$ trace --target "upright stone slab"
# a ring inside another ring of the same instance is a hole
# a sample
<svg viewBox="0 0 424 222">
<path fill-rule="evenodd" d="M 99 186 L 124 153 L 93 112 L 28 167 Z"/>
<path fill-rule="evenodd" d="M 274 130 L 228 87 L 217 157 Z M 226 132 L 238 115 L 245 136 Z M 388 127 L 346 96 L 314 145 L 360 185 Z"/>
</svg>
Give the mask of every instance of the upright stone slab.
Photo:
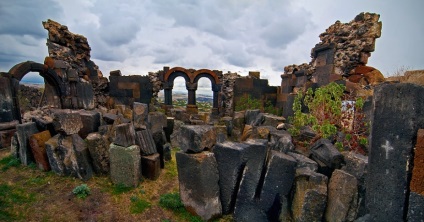
<svg viewBox="0 0 424 222">
<path fill-rule="evenodd" d="M 137 187 L 140 181 L 141 175 L 141 171 L 140 150 L 137 145 L 133 145 L 129 147 L 124 147 L 116 145 L 112 143 L 109 148 L 110 156 L 110 175 L 111 179 L 114 184 L 121 184 L 128 187 Z"/>
<path fill-rule="evenodd" d="M 412 171 L 412 176 L 410 186 L 409 204 L 408 213 L 408 221 L 423 221 L 424 215 L 424 129 L 419 129 L 417 135 L 417 142 L 415 147 L 414 158 L 414 167 Z"/>
<path fill-rule="evenodd" d="M 12 156 L 16 158 L 19 158 L 19 143 L 17 138 L 17 134 L 16 131 L 12 138 L 10 148 L 11 157 Z"/>
<path fill-rule="evenodd" d="M 366 204 L 369 210 L 371 221 L 402 221 L 407 218 L 405 206 L 406 196 L 409 190 L 408 183 L 408 178 L 411 171 L 412 153 L 418 129 L 424 128 L 424 96 L 424 88 L 414 84 L 408 84 L 401 83 L 397 84 L 383 84 L 375 88 L 374 92 L 373 119 L 371 127 L 371 135 L 369 159 L 367 183 L 367 191 Z"/>
<path fill-rule="evenodd" d="M 236 221 L 261 221 L 266 220 L 267 217 L 265 213 L 260 210 L 257 205 L 256 199 L 259 195 L 260 190 L 257 189 L 261 182 L 261 178 L 264 167 L 267 154 L 268 153 L 267 142 L 266 140 L 249 140 L 244 143 L 248 145 L 243 153 L 243 159 L 245 159 L 245 164 L 241 171 L 241 179 L 237 195 L 237 199 L 235 205 L 234 213 L 234 217 Z"/>
<path fill-rule="evenodd" d="M 184 152 L 188 152 L 188 151 L 192 152 L 197 153 L 201 152 L 206 149 L 211 149 L 214 144 L 215 146 L 216 140 L 216 133 L 213 126 L 207 125 L 185 125 L 181 127 L 181 132 L 180 147 Z"/>
<path fill-rule="evenodd" d="M 148 123 L 149 127 L 152 131 L 153 134 L 163 130 L 163 128 L 167 126 L 167 119 L 166 115 L 160 112 L 152 112 L 148 113 Z"/>
<path fill-rule="evenodd" d="M 134 102 L 133 105 L 133 118 L 134 128 L 137 130 L 142 129 L 146 129 L 147 125 L 148 109 L 148 104 L 138 103 L 139 102 Z"/>
<path fill-rule="evenodd" d="M 271 151 L 270 158 L 268 165 L 267 171 L 266 171 L 259 199 L 259 206 L 263 212 L 267 215 L 267 219 L 270 221 L 278 221 L 282 207 L 289 204 L 287 200 L 293 184 L 295 176 L 296 160 L 292 157 L 281 152 L 277 151 Z"/>
<path fill-rule="evenodd" d="M 29 144 L 29 140 L 30 136 L 36 133 L 38 133 L 38 130 L 35 123 L 31 122 L 29 123 L 20 124 L 16 126 L 17 132 L 17 139 L 19 146 L 19 157 L 23 165 L 28 165 L 31 163 L 35 162 L 35 160 Z"/>
<path fill-rule="evenodd" d="M 90 155 L 92 159 L 92 163 L 93 169 L 96 174 L 101 174 L 105 175 L 109 173 L 110 167 L 109 143 L 109 142 L 106 137 L 97 132 L 93 132 L 95 133 L 90 133 L 86 138 L 87 147 L 89 151 Z"/>
<path fill-rule="evenodd" d="M 124 124 L 120 124 L 115 127 L 115 133 L 114 144 L 118 145 L 119 146 L 128 147 L 136 144 L 135 141 L 135 131 L 133 125 L 130 123 L 122 123 Z"/>
<path fill-rule="evenodd" d="M 151 155 L 157 153 L 157 150 L 155 142 L 152 135 L 151 130 L 147 129 L 143 130 L 136 131 L 136 133 L 135 144 L 139 146 L 140 147 L 141 155 Z"/>
<path fill-rule="evenodd" d="M 222 211 L 220 197 L 220 191 L 218 183 L 219 179 L 219 175 L 214 154 L 210 152 L 207 151 L 194 154 L 189 154 L 181 152 L 176 153 L 176 157 L 181 200 L 188 211 L 199 216 L 206 221 L 212 219 L 221 215 Z"/>
<path fill-rule="evenodd" d="M 67 135 L 77 134 L 83 126 L 83 123 L 82 123 L 80 114 L 76 112 L 69 110 L 56 110 L 53 115 L 54 116 L 53 121 L 54 126 L 56 131 L 63 133 Z"/>
<path fill-rule="evenodd" d="M 356 219 L 358 207 L 358 191 L 357 180 L 354 176 L 347 173 L 341 170 L 336 169 L 333 173 L 328 185 L 328 199 L 327 206 L 325 214 L 325 219 L 330 222 L 345 221 L 353 221 Z"/>
<path fill-rule="evenodd" d="M 51 137 L 50 132 L 46 130 L 39 133 L 34 134 L 30 137 L 29 141 L 32 152 L 34 156 L 35 161 L 39 169 L 40 169 L 44 171 L 48 171 L 50 170 L 50 166 L 46 151 L 45 144 Z"/>
<path fill-rule="evenodd" d="M 78 134 L 84 139 L 91 133 L 96 132 L 99 130 L 100 122 L 100 113 L 97 111 L 80 110 L 79 112 L 81 119 L 82 124 L 82 128 L 79 130 Z"/>
<path fill-rule="evenodd" d="M 328 180 L 326 176 L 309 170 L 310 169 L 303 169 L 296 172 L 295 184 L 294 189 L 294 193 L 291 206 L 293 219 L 295 221 L 303 222 L 316 221 L 322 221 L 323 219 L 327 201 L 327 184 Z"/>
<path fill-rule="evenodd" d="M 160 161 L 160 157 L 158 153 L 156 153 L 151 155 L 145 156 L 141 156 L 141 160 L 142 174 L 144 178 L 152 180 L 156 180 L 159 176 L 161 171 Z"/>
</svg>

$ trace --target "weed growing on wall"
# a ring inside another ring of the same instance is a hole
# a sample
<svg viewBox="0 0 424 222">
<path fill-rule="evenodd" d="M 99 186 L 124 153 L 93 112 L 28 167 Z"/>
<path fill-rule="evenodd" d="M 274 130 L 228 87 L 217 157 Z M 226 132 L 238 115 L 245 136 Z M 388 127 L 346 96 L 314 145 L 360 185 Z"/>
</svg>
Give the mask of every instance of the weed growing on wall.
<svg viewBox="0 0 424 222">
<path fill-rule="evenodd" d="M 345 137 L 335 145 L 341 149 L 346 148 L 360 152 L 365 153 L 364 147 L 368 144 L 367 135 L 368 134 L 367 125 L 364 121 L 364 116 L 362 109 L 364 102 L 362 97 L 353 102 L 342 103 L 349 97 L 344 94 L 345 86 L 340 84 L 331 83 L 319 88 L 314 91 L 310 88 L 305 93 L 299 92 L 294 101 L 293 107 L 294 115 L 288 118 L 293 127 L 288 130 L 295 137 L 299 136 L 301 129 L 306 126 L 310 126 L 318 135 L 315 139 L 322 138 L 334 138 L 338 132 L 342 132 Z M 307 108 L 309 112 L 302 112 L 302 108 Z"/>
</svg>

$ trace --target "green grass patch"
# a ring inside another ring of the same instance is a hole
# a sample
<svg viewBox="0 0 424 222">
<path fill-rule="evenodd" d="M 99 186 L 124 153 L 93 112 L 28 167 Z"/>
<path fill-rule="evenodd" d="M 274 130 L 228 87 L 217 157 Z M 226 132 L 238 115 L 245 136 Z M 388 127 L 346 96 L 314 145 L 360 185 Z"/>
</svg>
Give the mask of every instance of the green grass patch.
<svg viewBox="0 0 424 222">
<path fill-rule="evenodd" d="M 134 189 L 133 187 L 129 187 L 123 184 L 117 184 L 113 186 L 112 190 L 112 194 L 117 195 L 125 193 L 130 191 Z"/>
<path fill-rule="evenodd" d="M 19 215 L 14 214 L 12 210 L 13 210 L 14 206 L 19 205 L 23 205 L 23 204 L 31 202 L 35 200 L 35 195 L 33 194 L 26 193 L 25 191 L 21 189 L 15 188 L 6 184 L 0 184 L 0 221 L 13 221 L 21 219 Z"/>
<path fill-rule="evenodd" d="M 81 199 L 85 199 L 88 195 L 90 195 L 91 192 L 89 186 L 88 188 L 87 184 L 82 184 L 78 186 L 73 189 L 72 193 L 76 195 L 77 197 Z"/>
<path fill-rule="evenodd" d="M 191 215 L 189 212 L 187 212 L 181 200 L 179 193 L 167 193 L 169 194 L 164 194 L 160 196 L 159 205 L 163 208 L 171 210 L 179 217 L 185 221 L 196 222 L 200 222 L 202 221 L 200 217 Z"/>
<path fill-rule="evenodd" d="M 7 170 L 12 167 L 16 167 L 20 166 L 20 161 L 19 159 L 14 157 L 11 155 L 0 160 L 1 169 L 3 172 Z"/>
<path fill-rule="evenodd" d="M 130 212 L 133 214 L 138 214 L 142 213 L 148 208 L 150 208 L 151 204 L 147 201 L 136 196 L 132 196 L 130 199 L 131 201 Z"/>
</svg>

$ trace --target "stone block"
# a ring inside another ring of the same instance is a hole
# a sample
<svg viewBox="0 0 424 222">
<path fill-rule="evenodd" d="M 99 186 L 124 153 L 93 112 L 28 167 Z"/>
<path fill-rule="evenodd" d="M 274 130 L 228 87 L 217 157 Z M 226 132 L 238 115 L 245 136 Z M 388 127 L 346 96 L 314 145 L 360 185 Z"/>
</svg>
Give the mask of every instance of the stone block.
<svg viewBox="0 0 424 222">
<path fill-rule="evenodd" d="M 368 157 L 354 152 L 342 152 L 343 157 L 344 155 L 345 165 L 341 169 L 346 172 L 356 177 L 358 184 L 358 204 L 359 208 L 358 210 L 357 217 L 361 217 L 368 213 L 365 205 L 366 191 L 365 179 L 367 176 L 368 161 Z"/>
<path fill-rule="evenodd" d="M 246 125 L 257 126 L 261 125 L 264 121 L 264 115 L 259 111 L 261 110 L 246 110 L 245 115 L 245 123 Z"/>
<path fill-rule="evenodd" d="M 357 179 L 352 175 L 344 171 L 336 169 L 333 173 L 328 185 L 328 197 L 327 206 L 325 214 L 325 219 L 330 222 L 343 221 L 353 221 L 357 218 L 358 204 L 358 188 Z"/>
<path fill-rule="evenodd" d="M 408 212 L 408 221 L 422 221 L 424 217 L 424 129 L 419 129 L 417 135 L 417 140 L 415 148 L 412 175 L 410 185 L 409 205 Z"/>
<path fill-rule="evenodd" d="M 115 126 L 115 133 L 114 144 L 115 144 L 119 146 L 128 147 L 136 144 L 135 141 L 136 141 L 135 137 L 135 131 L 133 125 L 130 123 L 124 123 Z"/>
<path fill-rule="evenodd" d="M 237 129 L 241 131 L 242 131 L 246 121 L 245 120 L 245 112 L 239 111 L 241 112 L 235 112 L 234 115 L 232 122 L 232 129 Z"/>
<path fill-rule="evenodd" d="M 216 133 L 213 126 L 207 125 L 185 125 L 181 127 L 181 131 L 180 148 L 185 152 L 192 152 L 197 153 L 201 152 L 206 149 L 211 149 L 214 144 L 215 146 L 216 140 Z"/>
<path fill-rule="evenodd" d="M 281 152 L 286 153 L 295 149 L 295 147 L 292 141 L 292 136 L 287 131 L 281 130 L 275 130 L 270 132 L 270 146 L 272 150 L 280 151 Z"/>
<path fill-rule="evenodd" d="M 22 164 L 25 165 L 29 165 L 30 163 L 34 163 L 34 157 L 29 144 L 29 140 L 30 136 L 36 133 L 38 133 L 38 130 L 35 123 L 31 122 L 30 123 L 26 123 L 17 125 L 16 127 L 17 133 L 17 141 L 19 145 L 18 148 L 19 146 L 18 154 Z"/>
<path fill-rule="evenodd" d="M 38 168 L 41 170 L 45 171 L 49 171 L 50 170 L 50 166 L 46 151 L 45 144 L 51 137 L 51 133 L 47 130 L 39 133 L 34 134 L 30 136 L 29 141 L 30 146 L 36 163 Z"/>
<path fill-rule="evenodd" d="M 277 126 L 285 121 L 285 118 L 281 116 L 273 115 L 275 114 L 264 113 L 263 116 L 264 120 L 262 124 L 262 125 L 267 126 L 277 127 Z"/>
<path fill-rule="evenodd" d="M 17 134 L 16 131 L 12 138 L 11 143 L 10 150 L 11 156 L 16 157 L 14 158 L 19 158 L 19 143 L 17 138 Z"/>
<path fill-rule="evenodd" d="M 424 215 L 424 195 L 422 194 L 411 191 L 409 197 L 409 206 L 407 216 L 407 221 L 415 222 L 419 222 L 423 221 Z"/>
<path fill-rule="evenodd" d="M 148 113 L 149 112 L 148 108 L 148 104 L 138 103 L 139 102 L 134 102 L 133 105 L 133 119 L 134 127 L 136 130 L 141 129 L 146 129 Z"/>
<path fill-rule="evenodd" d="M 407 217 L 406 213 L 408 209 L 405 210 L 408 190 L 410 189 L 408 185 L 411 171 L 411 165 L 417 132 L 420 128 L 424 128 L 424 96 L 424 87 L 413 84 L 401 83 L 396 84 L 384 84 L 377 86 L 374 90 L 373 113 L 373 120 L 371 123 L 371 136 L 367 180 L 366 187 L 367 192 L 366 205 L 370 213 L 371 221 L 402 221 Z M 397 95 L 395 96 L 386 96 L 388 95 Z"/>
<path fill-rule="evenodd" d="M 88 150 L 84 140 L 77 134 L 75 134 L 68 136 L 60 134 L 57 134 L 45 143 L 46 149 L 47 154 L 52 171 L 59 175 L 66 176 L 73 176 L 79 178 L 83 180 L 87 180 L 91 178 L 93 173 L 92 168 L 90 162 L 90 158 Z"/>
<path fill-rule="evenodd" d="M 267 170 L 264 179 L 259 199 L 259 206 L 262 211 L 266 214 L 269 221 L 278 221 L 282 207 L 285 205 L 288 205 L 287 200 L 291 190 L 294 180 L 295 176 L 296 160 L 292 157 L 281 152 L 277 151 L 271 151 L 270 157 Z"/>
<path fill-rule="evenodd" d="M 98 111 L 94 111 L 82 110 L 77 112 L 80 114 L 82 124 L 82 128 L 80 129 L 78 133 L 83 139 L 87 137 L 89 133 L 98 132 L 100 124 L 100 114 Z"/>
<path fill-rule="evenodd" d="M 91 83 L 87 82 L 77 82 L 76 87 L 78 103 L 78 108 L 82 109 L 86 109 L 90 110 L 95 108 L 94 95 L 93 87 Z"/>
<path fill-rule="evenodd" d="M 52 136 L 56 135 L 58 133 L 55 129 L 54 122 L 53 124 L 53 119 L 49 117 L 43 117 L 45 118 L 34 116 L 36 117 L 32 117 L 32 122 L 35 122 L 38 130 L 41 132 L 42 131 L 48 130 Z"/>
<path fill-rule="evenodd" d="M 166 115 L 160 112 L 151 112 L 149 113 L 148 114 L 148 119 L 149 129 L 151 129 L 153 134 L 157 133 L 155 132 L 163 131 L 163 127 L 167 127 L 167 119 Z"/>
<path fill-rule="evenodd" d="M 0 122 L 0 131 L 8 130 L 12 129 L 16 129 L 16 125 L 20 124 L 19 123 L 19 121 L 15 120 L 8 122 Z"/>
<path fill-rule="evenodd" d="M 166 141 L 166 137 L 164 131 L 162 130 L 163 131 L 159 131 L 153 134 L 153 139 L 155 143 L 157 152 L 159 153 L 160 157 L 161 168 L 164 168 L 164 147 L 167 142 Z"/>
<path fill-rule="evenodd" d="M 114 184 L 120 184 L 129 187 L 137 187 L 140 181 L 141 177 L 141 161 L 140 150 L 137 145 L 133 145 L 128 147 L 124 147 L 116 145 L 112 143 L 109 148 L 110 158 L 110 175 L 111 179 Z"/>
<path fill-rule="evenodd" d="M 163 151 L 164 161 L 171 161 L 172 159 L 172 153 L 171 148 L 172 148 L 170 143 L 166 143 L 163 147 Z"/>
<path fill-rule="evenodd" d="M 294 188 L 294 192 L 291 209 L 292 211 L 292 220 L 302 222 L 317 221 L 322 221 L 324 214 L 327 202 L 327 184 L 328 180 L 326 176 L 309 170 L 310 169 L 304 169 L 296 172 L 295 184 Z"/>
<path fill-rule="evenodd" d="M 325 167 L 327 167 L 331 169 L 337 169 L 341 168 L 343 161 L 344 161 L 343 156 L 328 139 L 320 139 L 313 144 L 310 149 L 311 153 L 311 159 L 312 159 L 320 163 L 323 163 Z"/>
<path fill-rule="evenodd" d="M 144 156 L 151 155 L 157 153 L 157 150 L 155 142 L 152 135 L 151 130 L 147 129 L 143 130 L 136 131 L 136 133 L 135 144 L 139 146 L 140 147 L 141 155 Z"/>
<path fill-rule="evenodd" d="M 141 156 L 141 162 L 142 174 L 144 178 L 152 180 L 156 180 L 159 176 L 161 171 L 160 159 L 160 155 L 157 153 L 154 154 L 146 156 Z"/>
<path fill-rule="evenodd" d="M 11 142 L 14 135 L 16 131 L 16 129 L 7 129 L 9 130 L 4 130 L 0 131 L 0 149 L 3 148 L 9 147 L 11 146 Z"/>
<path fill-rule="evenodd" d="M 309 158 L 301 154 L 291 152 L 286 153 L 295 159 L 297 163 L 296 168 L 300 170 L 303 169 L 308 169 L 315 172 L 318 170 L 318 165 L 316 162 Z"/>
<path fill-rule="evenodd" d="M 167 139 L 167 142 L 171 142 L 171 136 L 174 130 L 175 120 L 175 118 L 173 117 L 167 117 L 167 125 L 168 126 L 164 127 L 165 134 Z"/>
<path fill-rule="evenodd" d="M 97 174 L 103 175 L 107 175 L 109 173 L 110 167 L 109 142 L 106 136 L 102 136 L 99 132 L 95 132 L 88 134 L 88 135 L 85 140 L 92 160 L 93 171 Z"/>
<path fill-rule="evenodd" d="M 71 110 L 56 110 L 53 115 L 53 119 L 56 132 L 60 132 L 66 135 L 68 135 L 77 134 L 83 126 L 83 123 L 82 123 L 80 114 L 76 112 L 72 112 Z"/>
<path fill-rule="evenodd" d="M 205 221 L 218 217 L 222 214 L 222 210 L 220 198 L 220 191 L 218 183 L 219 181 L 219 175 L 214 154 L 210 152 L 207 151 L 194 154 L 189 154 L 181 152 L 176 153 L 176 157 L 181 200 L 188 211 L 201 217 Z"/>
</svg>

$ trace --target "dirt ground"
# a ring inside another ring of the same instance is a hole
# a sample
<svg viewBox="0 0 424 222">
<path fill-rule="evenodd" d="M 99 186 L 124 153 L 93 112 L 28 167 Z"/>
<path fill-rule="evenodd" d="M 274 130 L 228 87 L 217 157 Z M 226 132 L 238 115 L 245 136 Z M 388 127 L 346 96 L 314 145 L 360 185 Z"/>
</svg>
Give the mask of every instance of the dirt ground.
<svg viewBox="0 0 424 222">
<path fill-rule="evenodd" d="M 161 172 L 160 177 L 155 181 L 145 180 L 136 188 L 123 193 L 113 184 L 107 176 L 99 177 L 94 177 L 85 182 L 75 178 L 58 176 L 52 172 L 43 172 L 39 170 L 34 166 L 25 166 L 11 167 L 5 170 L 0 169 L 0 184 L 3 188 L 7 188 L 11 189 L 6 194 L 0 195 L 0 214 L 0 222 L 2 217 L 7 219 L 22 221 L 150 221 L 154 222 L 159 221 L 185 221 L 186 219 L 180 217 L 172 211 L 158 206 L 160 196 L 167 193 L 178 192 L 178 181 L 176 172 L 175 155 L 175 150 L 173 153 L 173 161 L 167 162 L 165 168 Z M 72 192 L 74 188 L 84 183 L 87 184 L 91 191 L 91 195 L 84 199 L 77 198 Z M 141 213 L 132 213 L 132 200 L 139 199 L 145 200 L 151 205 Z M 9 155 L 9 150 L 3 148 L 0 152 L 0 160 Z M 5 213 L 10 214 L 10 218 Z"/>
</svg>

